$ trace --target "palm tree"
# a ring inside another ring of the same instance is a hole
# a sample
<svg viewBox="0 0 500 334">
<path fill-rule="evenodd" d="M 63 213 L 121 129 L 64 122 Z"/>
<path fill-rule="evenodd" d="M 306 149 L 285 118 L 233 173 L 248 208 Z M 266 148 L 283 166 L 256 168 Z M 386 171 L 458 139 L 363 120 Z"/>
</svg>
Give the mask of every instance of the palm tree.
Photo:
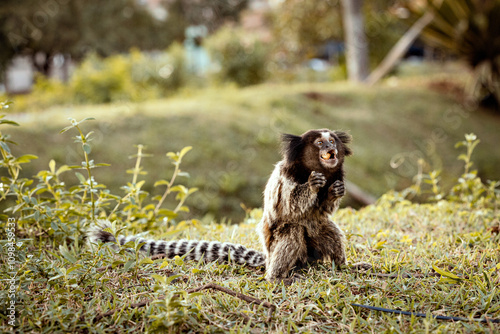
<svg viewBox="0 0 500 334">
<path fill-rule="evenodd" d="M 431 10 L 434 14 L 434 19 L 423 31 L 423 38 L 430 44 L 439 48 L 446 49 L 456 54 L 467 62 L 474 71 L 474 78 L 472 86 L 473 98 L 477 101 L 500 110 L 500 0 L 426 0 L 424 5 L 416 9 L 414 1 L 410 2 L 409 9 L 421 16 L 422 12 Z"/>
</svg>

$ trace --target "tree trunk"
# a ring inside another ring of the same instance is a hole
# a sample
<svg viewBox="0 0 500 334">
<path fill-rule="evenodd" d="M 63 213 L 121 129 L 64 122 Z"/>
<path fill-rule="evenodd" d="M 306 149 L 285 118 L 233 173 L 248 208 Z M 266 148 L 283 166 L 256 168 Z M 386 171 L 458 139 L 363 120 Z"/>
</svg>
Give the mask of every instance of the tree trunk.
<svg viewBox="0 0 500 334">
<path fill-rule="evenodd" d="M 411 45 L 419 35 L 426 26 L 433 20 L 434 16 L 433 12 L 428 12 L 414 23 L 412 27 L 406 32 L 394 46 L 387 55 L 381 63 L 370 75 L 367 80 L 368 85 L 373 85 L 390 71 L 406 52 Z"/>
<path fill-rule="evenodd" d="M 363 0 L 342 0 L 343 16 L 343 23 L 345 35 L 346 51 L 346 58 L 348 77 L 350 81 L 359 82 L 363 82 L 368 75 L 369 67 L 368 47 L 364 27 L 364 20 L 362 10 L 363 4 Z"/>
</svg>

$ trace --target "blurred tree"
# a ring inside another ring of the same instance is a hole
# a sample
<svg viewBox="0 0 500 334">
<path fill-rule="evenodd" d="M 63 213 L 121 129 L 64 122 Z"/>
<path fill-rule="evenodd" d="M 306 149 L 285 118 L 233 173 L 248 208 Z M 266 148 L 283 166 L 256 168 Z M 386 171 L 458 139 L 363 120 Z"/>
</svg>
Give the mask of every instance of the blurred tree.
<svg viewBox="0 0 500 334">
<path fill-rule="evenodd" d="M 56 54 L 62 54 L 79 60 L 89 51 L 94 51 L 103 57 L 114 53 L 128 51 L 132 46 L 143 50 L 162 49 L 169 45 L 173 40 L 182 39 L 184 28 L 174 20 L 161 21 L 153 18 L 149 11 L 135 0 L 118 0 L 110 1 L 88 0 L 2 0 L 0 7 L 0 40 L 3 46 L 0 50 L 0 66 L 4 69 L 7 62 L 16 54 L 23 54 L 31 56 L 36 69 L 44 74 L 48 73 L 52 57 Z"/>
<path fill-rule="evenodd" d="M 474 71 L 474 81 L 472 87 L 473 97 L 485 105 L 500 110 L 500 0 L 429 0 L 417 3 L 407 0 L 408 8 L 415 14 L 420 16 L 422 12 L 431 10 L 435 16 L 434 20 L 423 30 L 423 37 L 430 44 L 439 48 L 447 50 L 463 58 Z"/>
<path fill-rule="evenodd" d="M 286 59 L 292 63 L 296 63 L 308 58 L 314 57 L 318 47 L 323 44 L 331 40 L 341 41 L 343 37 L 340 8 L 337 3 L 333 1 L 315 0 L 304 1 L 300 0 L 285 0 L 275 12 L 273 19 L 273 23 L 274 35 L 277 41 L 276 45 L 278 53 L 283 56 L 279 58 Z"/>
<path fill-rule="evenodd" d="M 343 14 L 343 18 L 345 33 L 346 51 L 347 53 L 346 58 L 348 77 L 350 81 L 361 82 L 368 76 L 369 70 L 369 62 L 368 47 L 364 23 L 363 8 L 363 0 L 342 0 Z"/>
<path fill-rule="evenodd" d="M 180 18 L 184 22 L 184 26 L 193 25 L 203 25 L 207 27 L 210 33 L 216 30 L 228 21 L 238 22 L 240 13 L 243 10 L 247 8 L 248 0 L 206 0 L 202 1 L 198 0 L 168 0 L 167 3 L 168 3 L 167 7 L 170 13 Z"/>
<path fill-rule="evenodd" d="M 344 42 L 344 33 L 342 21 L 341 0 L 310 0 L 306 1 L 296 0 L 285 0 L 273 14 L 273 27 L 276 40 L 276 52 L 280 59 L 285 59 L 291 64 L 297 63 L 309 58 L 318 56 L 318 49 L 329 41 Z M 406 26 L 395 13 L 393 9 L 398 0 L 371 0 L 364 2 L 362 10 L 365 18 L 365 25 L 364 29 L 369 47 L 369 58 L 375 65 L 382 59 L 394 44 L 405 31 Z"/>
</svg>

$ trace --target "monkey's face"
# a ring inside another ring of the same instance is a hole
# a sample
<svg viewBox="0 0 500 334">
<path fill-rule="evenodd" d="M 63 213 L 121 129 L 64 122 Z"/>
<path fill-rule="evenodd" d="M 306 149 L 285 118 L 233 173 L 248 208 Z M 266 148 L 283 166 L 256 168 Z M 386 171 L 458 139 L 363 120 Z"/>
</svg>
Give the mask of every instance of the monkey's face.
<svg viewBox="0 0 500 334">
<path fill-rule="evenodd" d="M 302 181 L 308 177 L 311 171 L 316 171 L 326 173 L 332 173 L 341 168 L 345 157 L 351 155 L 352 151 L 347 145 L 351 140 L 351 136 L 345 132 L 339 131 L 332 131 L 328 129 L 319 129 L 317 130 L 310 130 L 300 136 L 288 134 L 283 134 L 283 146 L 282 150 L 285 159 L 288 166 L 295 166 L 293 175 L 297 180 Z"/>
<path fill-rule="evenodd" d="M 337 140 L 329 131 L 321 132 L 321 135 L 314 140 L 312 144 L 318 151 L 317 156 L 319 163 L 325 168 L 335 168 L 339 163 L 339 151 L 337 147 Z"/>
</svg>

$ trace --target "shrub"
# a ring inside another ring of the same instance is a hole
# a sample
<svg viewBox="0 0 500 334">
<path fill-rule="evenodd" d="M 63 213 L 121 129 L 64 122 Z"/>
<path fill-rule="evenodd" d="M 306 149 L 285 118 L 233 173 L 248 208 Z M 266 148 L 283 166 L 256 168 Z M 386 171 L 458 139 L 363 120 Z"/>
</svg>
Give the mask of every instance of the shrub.
<svg viewBox="0 0 500 334">
<path fill-rule="evenodd" d="M 261 83 L 267 78 L 267 62 L 269 54 L 269 50 L 267 46 L 255 36 L 241 30 L 230 27 L 224 27 L 205 40 L 204 44 L 207 48 L 213 59 L 218 65 L 219 69 L 215 72 L 215 76 L 218 80 L 234 82 L 240 86 L 246 86 Z"/>
<path fill-rule="evenodd" d="M 141 166 L 142 159 L 147 156 L 142 145 L 138 145 L 137 150 L 135 167 L 126 171 L 132 175 L 132 180 L 121 188 L 126 192 L 123 196 L 111 194 L 104 184 L 98 183 L 94 177 L 94 168 L 109 166 L 104 163 L 96 163 L 90 157 L 92 150 L 90 143 L 92 139 L 92 132 L 82 133 L 81 124 L 93 119 L 89 118 L 81 121 L 71 120 L 71 124 L 60 132 L 74 131 L 78 134 L 73 138 L 81 147 L 84 158 L 80 166 L 57 166 L 54 160 L 50 161 L 49 169 L 40 171 L 33 179 L 21 177 L 20 172 L 22 165 L 38 157 L 28 154 L 17 158 L 12 155 L 9 147 L 10 139 L 0 132 L 0 152 L 3 158 L 0 162 L 0 167 L 5 168 L 8 176 L 1 177 L 0 200 L 12 199 L 13 203 L 5 212 L 16 218 L 20 227 L 45 233 L 50 236 L 75 241 L 80 237 L 83 227 L 99 218 L 131 222 L 132 227 L 152 226 L 156 224 L 165 225 L 174 222 L 179 213 L 190 210 L 184 204 L 188 196 L 195 192 L 196 188 L 188 188 L 180 184 L 174 185 L 177 177 L 189 175 L 179 168 L 184 156 L 192 147 L 186 147 L 176 153 L 170 151 L 167 155 L 175 167 L 171 179 L 157 181 L 153 186 L 165 188 L 163 195 L 154 197 L 148 202 L 149 194 L 142 189 L 146 181 L 138 178 L 146 173 Z M 79 183 L 74 186 L 68 186 L 61 179 L 61 174 L 74 170 Z M 171 193 L 176 193 L 177 206 L 172 210 L 161 208 L 166 198 Z M 18 125 L 14 122 L 1 120 L 0 124 L 4 123 Z M 2 214 L 2 219 L 8 218 Z"/>
<path fill-rule="evenodd" d="M 98 58 L 96 55 L 92 54 L 84 60 L 74 73 L 71 79 L 70 85 L 74 94 L 75 101 L 79 103 L 106 103 L 119 100 L 135 100 L 133 85 L 130 73 L 132 69 L 131 63 L 125 56 L 119 55 L 113 56 L 103 59 Z"/>
<path fill-rule="evenodd" d="M 168 96 L 172 94 L 179 89 L 191 83 L 192 77 L 188 72 L 185 65 L 183 46 L 175 42 L 165 52 L 145 53 L 135 50 L 131 50 L 130 54 L 109 56 L 105 59 L 93 54 L 85 58 L 75 70 L 68 83 L 63 83 L 57 80 L 49 79 L 41 75 L 37 76 L 32 93 L 25 96 L 19 96 L 15 98 L 18 109 L 42 109 L 53 105 L 82 104 L 95 104 L 124 101 L 140 101 Z"/>
</svg>

